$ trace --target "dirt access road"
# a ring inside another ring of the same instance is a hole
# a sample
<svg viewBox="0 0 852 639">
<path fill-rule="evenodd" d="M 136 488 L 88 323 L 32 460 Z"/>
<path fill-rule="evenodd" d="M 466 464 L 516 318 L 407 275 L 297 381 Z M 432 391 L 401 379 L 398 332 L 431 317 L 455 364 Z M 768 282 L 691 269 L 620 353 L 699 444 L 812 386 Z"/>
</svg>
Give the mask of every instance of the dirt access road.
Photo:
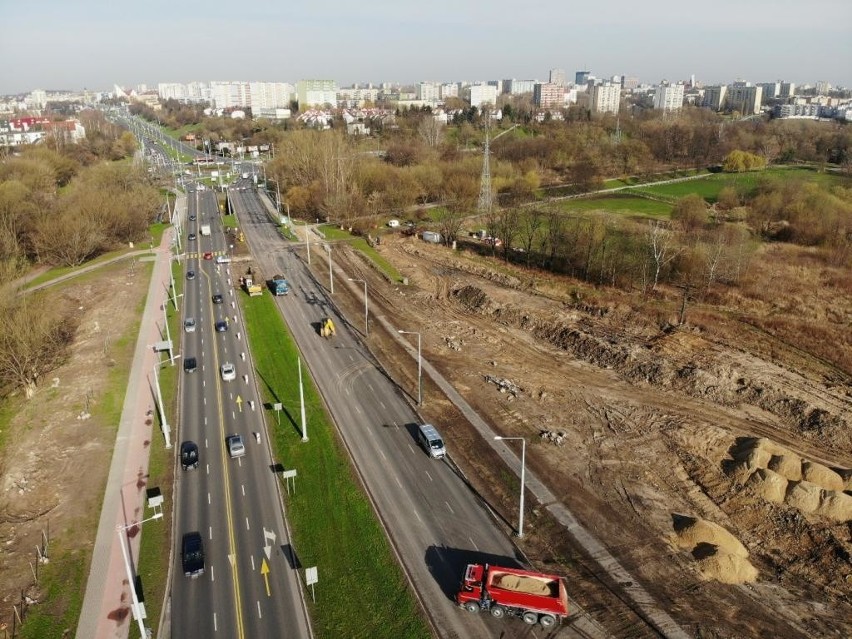
<svg viewBox="0 0 852 639">
<path fill-rule="evenodd" d="M 388 236 L 377 249 L 409 279 L 409 286 L 392 285 L 358 254 L 336 245 L 335 264 L 342 276 L 367 279 L 371 312 L 387 316 L 393 325 L 422 332 L 423 354 L 499 433 L 527 438 L 527 464 L 688 633 L 703 637 L 852 636 L 852 566 L 849 522 L 852 518 L 852 435 L 849 431 L 852 395 L 846 374 L 779 342 L 773 346 L 773 361 L 755 354 L 767 337 L 744 330 L 733 340 L 728 326 L 714 333 L 694 327 L 664 328 L 631 308 L 630 299 L 613 292 L 605 306 L 588 300 L 575 282 L 519 269 L 408 238 Z M 522 548 L 537 567 L 566 574 L 573 596 L 616 637 L 656 636 L 622 591 L 537 504 L 529 504 Z M 423 414 L 441 427 L 454 459 L 507 524 L 517 520 L 517 485 L 512 475 L 439 391 L 425 379 Z M 376 323 L 371 324 L 370 346 L 392 374 L 408 389 L 416 389 L 416 365 Z M 363 298 L 340 288 L 335 297 L 356 328 L 363 328 Z M 318 282 L 327 280 L 327 266 L 314 260 Z"/>
</svg>

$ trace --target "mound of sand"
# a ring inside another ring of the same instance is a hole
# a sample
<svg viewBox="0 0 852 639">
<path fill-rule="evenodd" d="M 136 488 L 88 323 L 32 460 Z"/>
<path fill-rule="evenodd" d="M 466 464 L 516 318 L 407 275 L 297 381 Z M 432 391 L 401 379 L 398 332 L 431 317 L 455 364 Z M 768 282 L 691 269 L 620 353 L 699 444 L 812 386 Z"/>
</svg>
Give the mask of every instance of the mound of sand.
<svg viewBox="0 0 852 639">
<path fill-rule="evenodd" d="M 842 479 L 844 483 L 844 491 L 852 492 L 852 469 L 834 468 L 834 469 Z"/>
<path fill-rule="evenodd" d="M 782 454 L 780 455 L 772 455 L 767 465 L 767 468 L 784 477 L 788 480 L 795 481 L 802 481 L 802 460 L 798 456 L 791 454 Z"/>
<path fill-rule="evenodd" d="M 703 578 L 729 584 L 740 584 L 754 582 L 758 574 L 757 569 L 749 562 L 747 558 L 722 552 L 718 552 L 708 555 L 698 560 L 698 566 Z"/>
<path fill-rule="evenodd" d="M 839 474 L 824 465 L 815 462 L 805 461 L 802 464 L 802 480 L 815 484 L 827 490 L 844 491 L 844 482 Z"/>
<path fill-rule="evenodd" d="M 760 468 L 753 473 L 747 483 L 750 486 L 765 500 L 777 503 L 783 503 L 787 492 L 788 481 L 786 477 L 771 470 Z"/>
<path fill-rule="evenodd" d="M 817 514 L 840 522 L 844 522 L 852 520 L 852 496 L 841 492 L 826 490 L 822 490 L 820 496 L 819 504 L 816 510 Z"/>
<path fill-rule="evenodd" d="M 819 508 L 821 488 L 815 484 L 805 481 L 800 482 L 789 482 L 785 502 L 789 505 L 794 507 L 805 513 L 813 513 Z"/>
<path fill-rule="evenodd" d="M 530 577 L 505 574 L 507 575 L 498 575 L 494 581 L 494 585 L 502 589 L 531 594 L 549 596 L 551 595 L 551 589 L 548 584 L 539 579 Z"/>
<path fill-rule="evenodd" d="M 675 531 L 677 535 L 677 542 L 680 546 L 692 549 L 701 544 L 708 544 L 714 546 L 722 552 L 740 557 L 747 557 L 749 553 L 740 541 L 723 527 L 706 520 L 694 518 L 682 518 L 675 524 Z"/>
</svg>

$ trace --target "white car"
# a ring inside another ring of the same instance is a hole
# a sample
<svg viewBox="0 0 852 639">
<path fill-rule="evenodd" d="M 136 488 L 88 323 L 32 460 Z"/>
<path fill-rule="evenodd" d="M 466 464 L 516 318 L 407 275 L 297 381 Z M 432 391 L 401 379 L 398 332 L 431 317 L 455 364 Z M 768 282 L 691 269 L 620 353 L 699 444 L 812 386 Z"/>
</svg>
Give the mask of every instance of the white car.
<svg viewBox="0 0 852 639">
<path fill-rule="evenodd" d="M 222 380 L 227 382 L 228 381 L 232 381 L 236 379 L 236 373 L 234 364 L 230 363 L 225 363 L 220 368 Z"/>
<path fill-rule="evenodd" d="M 195 319 L 191 317 L 187 317 L 184 322 L 184 326 L 185 332 L 189 333 L 191 332 L 195 332 L 196 328 L 196 323 Z"/>
<path fill-rule="evenodd" d="M 400 221 L 396 219 L 392 219 L 388 221 L 387 226 L 391 228 L 396 228 L 400 226 Z"/>
<path fill-rule="evenodd" d="M 233 458 L 244 456 L 246 453 L 245 445 L 241 436 L 236 434 L 226 437 L 228 452 L 230 457 Z"/>
</svg>

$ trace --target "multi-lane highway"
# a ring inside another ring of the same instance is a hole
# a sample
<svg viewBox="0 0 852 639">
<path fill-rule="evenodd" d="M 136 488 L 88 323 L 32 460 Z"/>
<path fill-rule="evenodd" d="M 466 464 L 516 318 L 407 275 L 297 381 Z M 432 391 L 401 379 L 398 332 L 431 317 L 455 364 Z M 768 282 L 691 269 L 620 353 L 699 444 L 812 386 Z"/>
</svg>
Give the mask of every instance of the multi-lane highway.
<svg viewBox="0 0 852 639">
<path fill-rule="evenodd" d="M 215 194 L 209 190 L 189 192 L 184 240 L 185 272 L 192 271 L 195 277 L 185 280 L 183 316 L 195 319 L 195 329 L 182 335 L 182 358 L 196 358 L 197 370 L 181 372 L 178 442 L 195 441 L 199 450 L 199 467 L 183 470 L 177 466 L 174 545 L 171 592 L 171 635 L 176 638 L 207 637 L 310 637 L 309 625 L 298 582 L 282 550 L 289 542 L 283 520 L 281 499 L 273 472 L 245 336 L 228 264 L 218 264 L 216 257 L 227 253 Z M 185 577 L 181 557 L 181 539 L 186 532 L 200 532 L 205 552 L 204 574 L 194 577 Z M 241 434 L 246 450 L 245 456 L 230 458 L 225 440 L 230 434 Z M 225 381 L 220 367 L 228 362 L 236 368 L 235 380 Z M 201 225 L 211 225 L 211 235 L 201 234 Z M 213 301 L 221 294 L 222 302 Z"/>
<path fill-rule="evenodd" d="M 339 429 L 406 570 L 438 634 L 444 637 L 492 637 L 543 636 L 543 630 L 514 619 L 496 620 L 487 615 L 472 615 L 456 607 L 452 600 L 466 563 L 477 561 L 517 566 L 517 551 L 449 463 L 429 458 L 414 440 L 419 417 L 394 383 L 382 372 L 355 335 L 335 313 L 324 287 L 317 283 L 293 247 L 279 237 L 255 189 L 230 190 L 231 200 L 261 273 L 284 273 L 291 283 L 291 294 L 276 300 Z M 319 337 L 315 327 L 328 314 L 334 318 L 339 330 L 333 342 Z M 546 632 L 551 637 L 586 636 L 571 628 Z M 335 289 L 347 285 L 345 273 L 337 273 Z M 453 441 L 447 442 L 451 453 Z"/>
</svg>

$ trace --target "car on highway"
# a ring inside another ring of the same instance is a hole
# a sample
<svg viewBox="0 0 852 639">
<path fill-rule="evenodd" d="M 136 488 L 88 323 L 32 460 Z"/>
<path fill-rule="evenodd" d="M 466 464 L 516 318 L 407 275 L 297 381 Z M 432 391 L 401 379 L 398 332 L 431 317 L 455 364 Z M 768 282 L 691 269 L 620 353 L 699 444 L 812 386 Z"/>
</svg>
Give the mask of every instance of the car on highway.
<svg viewBox="0 0 852 639">
<path fill-rule="evenodd" d="M 195 332 L 196 328 L 196 323 L 195 319 L 191 317 L 187 317 L 184 322 L 184 326 L 185 332 L 189 333 L 191 332 Z"/>
<path fill-rule="evenodd" d="M 198 238 L 197 237 L 195 233 L 189 233 L 188 236 L 188 240 L 190 241 L 194 241 Z"/>
<path fill-rule="evenodd" d="M 241 435 L 233 434 L 226 437 L 226 441 L 229 455 L 231 458 L 235 458 L 243 456 L 246 454 L 245 446 Z"/>
<path fill-rule="evenodd" d="M 194 357 L 185 357 L 183 363 L 184 371 L 188 373 L 195 372 L 197 369 L 197 359 Z"/>
<path fill-rule="evenodd" d="M 223 298 L 222 294 L 218 293 L 216 293 L 212 295 L 212 302 L 215 304 L 222 304 L 223 302 Z"/>
<path fill-rule="evenodd" d="M 186 274 L 186 279 L 189 280 L 194 280 L 196 277 L 196 272 L 192 270 L 188 270 Z"/>
<path fill-rule="evenodd" d="M 194 221 L 196 220 L 196 216 L 193 214 L 189 215 L 189 221 Z"/>
<path fill-rule="evenodd" d="M 220 368 L 221 376 L 223 381 L 232 381 L 236 379 L 236 372 L 234 364 L 230 363 L 223 363 Z"/>
<path fill-rule="evenodd" d="M 224 332 L 228 330 L 228 323 L 225 321 L 217 321 L 215 324 L 215 331 L 218 332 Z"/>
<path fill-rule="evenodd" d="M 197 444 L 191 441 L 185 441 L 181 444 L 180 453 L 181 466 L 183 470 L 194 469 L 198 467 L 199 459 L 199 453 Z"/>
<path fill-rule="evenodd" d="M 181 555 L 183 568 L 185 576 L 194 578 L 204 574 L 204 556 L 203 541 L 200 533 L 196 531 L 183 534 Z"/>
</svg>

